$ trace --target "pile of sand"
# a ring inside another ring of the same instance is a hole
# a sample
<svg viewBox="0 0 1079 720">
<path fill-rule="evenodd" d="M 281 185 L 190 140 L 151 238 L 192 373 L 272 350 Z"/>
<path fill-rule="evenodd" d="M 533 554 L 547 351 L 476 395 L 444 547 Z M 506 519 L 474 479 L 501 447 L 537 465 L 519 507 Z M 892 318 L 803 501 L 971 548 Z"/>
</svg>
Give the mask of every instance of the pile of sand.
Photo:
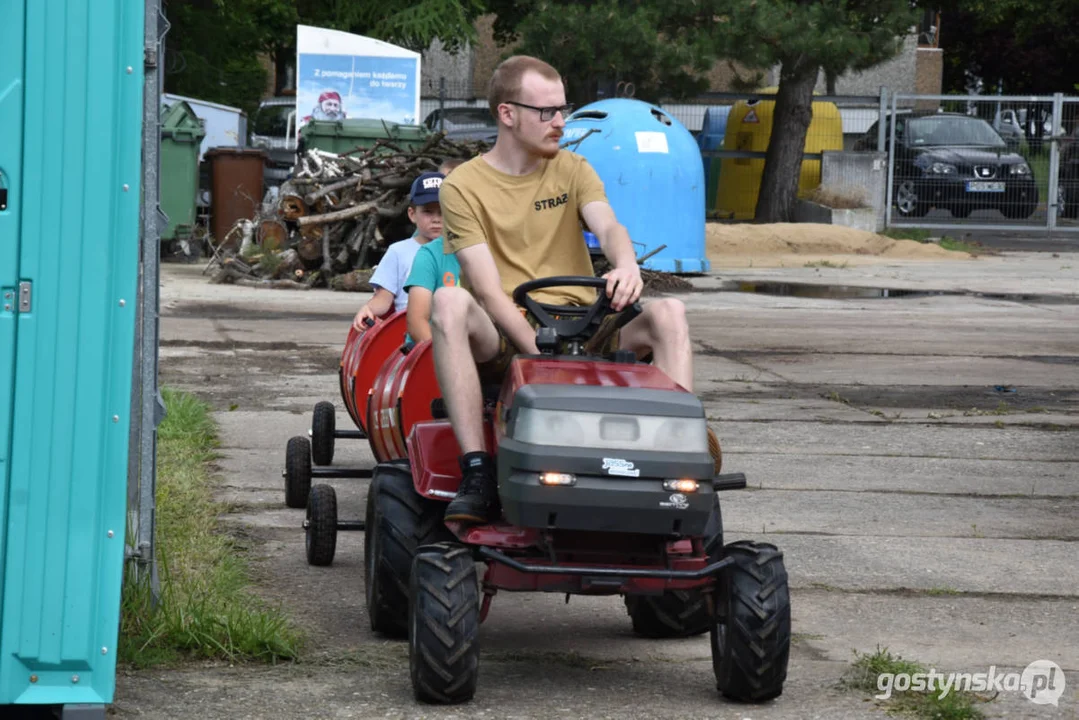
<svg viewBox="0 0 1079 720">
<path fill-rule="evenodd" d="M 947 250 L 933 243 L 921 243 L 911 240 L 896 240 L 878 234 L 843 226 L 805 223 L 751 224 L 708 223 L 706 227 L 706 243 L 708 258 L 714 267 L 753 267 L 802 266 L 808 263 L 824 261 L 850 265 L 871 264 L 894 260 L 965 260 L 973 257 L 967 253 Z"/>
</svg>

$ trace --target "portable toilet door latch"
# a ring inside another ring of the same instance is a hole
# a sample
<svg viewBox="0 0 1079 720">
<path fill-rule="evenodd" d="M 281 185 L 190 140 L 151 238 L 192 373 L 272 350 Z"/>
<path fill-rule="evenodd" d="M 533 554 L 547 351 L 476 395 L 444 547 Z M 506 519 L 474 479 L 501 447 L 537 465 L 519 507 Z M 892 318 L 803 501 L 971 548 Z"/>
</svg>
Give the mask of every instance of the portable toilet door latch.
<svg viewBox="0 0 1079 720">
<path fill-rule="evenodd" d="M 0 171 L 0 212 L 7 210 L 8 202 L 8 189 L 6 185 L 4 172 Z"/>
<path fill-rule="evenodd" d="M 32 306 L 32 282 L 28 281 L 19 282 L 18 312 L 23 313 L 30 313 Z"/>
</svg>

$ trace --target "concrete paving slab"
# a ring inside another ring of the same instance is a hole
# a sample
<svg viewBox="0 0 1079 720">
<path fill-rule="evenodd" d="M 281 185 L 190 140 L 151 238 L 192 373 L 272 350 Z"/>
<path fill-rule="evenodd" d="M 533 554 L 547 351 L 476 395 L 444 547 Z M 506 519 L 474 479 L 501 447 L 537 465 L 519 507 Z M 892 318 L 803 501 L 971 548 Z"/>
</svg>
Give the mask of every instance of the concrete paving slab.
<svg viewBox="0 0 1079 720">
<path fill-rule="evenodd" d="M 721 438 L 725 448 L 733 453 L 798 455 L 804 458 L 833 456 L 932 457 L 1073 462 L 1079 458 L 1079 446 L 1071 432 L 1048 432 L 1022 427 L 989 428 L 935 425 L 844 424 L 838 425 L 799 422 L 781 423 L 753 423 L 723 422 Z"/>
<path fill-rule="evenodd" d="M 788 422 L 799 421 L 874 423 L 889 422 L 886 418 L 873 415 L 870 411 L 825 399 L 811 399 L 799 398 L 795 401 L 772 399 L 749 400 L 745 399 L 723 399 L 723 391 L 719 388 L 706 402 L 709 420 L 717 422 L 776 421 Z M 699 388 L 697 392 L 705 392 L 704 388 Z"/>
<path fill-rule="evenodd" d="M 955 591 L 975 593 L 1003 593 L 1022 596 L 1043 595 L 1079 598 L 1079 558 L 1076 543 L 1046 540 L 1004 540 L 965 538 L 908 538 L 899 542 L 895 538 L 874 536 L 842 537 L 784 534 L 762 534 L 758 532 L 726 540 L 745 539 L 773 543 L 782 548 L 793 588 L 818 587 L 848 590 L 892 590 L 903 589 Z"/>
<path fill-rule="evenodd" d="M 1048 659 L 1069 670 L 1079 670 L 1079 625 L 1073 621 L 1079 611 L 1079 601 L 1073 598 L 1059 599 L 980 597 L 959 593 L 934 596 L 831 592 L 802 588 L 792 599 L 794 629 L 805 637 L 807 644 L 832 661 L 850 661 L 853 650 L 871 654 L 878 647 L 887 647 L 891 652 L 940 668 L 962 668 L 995 665 L 1021 668 L 1038 659 Z"/>
<path fill-rule="evenodd" d="M 882 492 L 1035 497 L 1079 497 L 1079 462 L 1040 462 L 1031 460 L 942 458 L 830 456 L 809 461 L 800 456 L 770 453 L 738 453 L 725 451 L 725 467 L 732 471 L 745 471 L 750 487 L 807 491 L 826 490 L 852 492 Z"/>
<path fill-rule="evenodd" d="M 823 535 L 964 538 L 991 538 L 1079 540 L 1079 499 L 987 498 L 902 494 L 898 493 L 756 490 L 725 493 L 721 498 L 725 529 L 734 534 L 753 532 L 784 533 L 819 533 Z"/>
<path fill-rule="evenodd" d="M 803 299 L 722 292 L 683 294 L 698 347 L 694 378 L 723 441 L 727 470 L 744 470 L 757 488 L 724 495 L 728 540 L 747 538 L 777 543 L 784 551 L 791 580 L 796 633 L 786 693 L 764 707 L 730 705 L 716 697 L 706 638 L 655 643 L 633 637 L 620 599 L 501 594 L 480 636 L 485 648 L 480 693 L 469 706 L 445 709 L 416 705 L 408 683 L 406 647 L 371 635 L 364 606 L 362 533 L 340 533 L 333 567 L 313 569 L 304 558 L 303 511 L 284 508 L 282 472 L 287 438 L 307 431 L 314 402 L 327 399 L 338 405 L 337 426 L 352 428 L 338 397 L 336 368 L 348 321 L 367 295 L 315 291 L 299 293 L 207 285 L 192 267 L 163 278 L 162 378 L 213 401 L 223 437 L 220 496 L 234 504 L 222 523 L 249 549 L 256 592 L 297 619 L 312 640 L 301 664 L 272 668 L 222 666 L 121 675 L 117 707 L 119 717 L 494 717 L 846 718 L 887 717 L 868 697 L 836 688 L 855 650 L 870 652 L 879 644 L 923 662 L 978 672 L 989 664 L 1022 666 L 1043 652 L 1068 670 L 1069 689 L 1078 688 L 1075 623 L 1067 624 L 1079 601 L 1079 564 L 1075 541 L 1010 539 L 1025 536 L 1074 538 L 1079 481 L 1079 448 L 1069 431 L 1053 432 L 1047 418 L 1067 426 L 1078 413 L 1079 304 L 940 297 L 874 300 Z M 772 278 L 909 282 L 911 287 L 1018 289 L 1033 284 L 1042 292 L 1073 293 L 1077 277 L 1059 267 L 1074 261 L 1039 256 L 959 263 L 888 263 L 868 269 L 789 268 L 721 273 Z M 982 708 L 989 717 L 1075 717 L 1079 699 L 1073 692 L 1055 710 L 1003 695 Z M 1015 385 L 1014 415 L 929 418 L 930 411 L 997 408 L 992 384 Z M 343 518 L 361 516 L 367 480 L 333 480 Z M 371 463 L 365 442 L 339 441 L 334 465 Z M 1022 370 L 1027 375 L 999 380 L 994 376 Z"/>
<path fill-rule="evenodd" d="M 762 350 L 805 349 L 827 353 L 875 353 L 988 356 L 1075 355 L 1079 306 L 1017 306 L 958 298 L 933 298 L 922 301 L 886 300 L 866 302 L 842 300 L 813 300 L 723 293 L 678 296 L 686 303 L 692 337 L 725 353 L 744 353 Z"/>
<path fill-rule="evenodd" d="M 985 358 L 908 355 L 860 355 L 858 364 L 852 367 L 850 356 L 819 353 L 808 359 L 803 355 L 778 355 L 756 356 L 750 353 L 744 356 L 754 364 L 792 383 L 827 383 L 873 385 L 892 385 L 897 384 L 918 385 L 953 384 L 956 377 L 962 377 L 965 384 L 974 385 L 1019 385 L 1045 387 L 1074 387 L 1077 383 L 1078 357 L 1075 366 L 1048 363 L 1018 358 Z"/>
</svg>

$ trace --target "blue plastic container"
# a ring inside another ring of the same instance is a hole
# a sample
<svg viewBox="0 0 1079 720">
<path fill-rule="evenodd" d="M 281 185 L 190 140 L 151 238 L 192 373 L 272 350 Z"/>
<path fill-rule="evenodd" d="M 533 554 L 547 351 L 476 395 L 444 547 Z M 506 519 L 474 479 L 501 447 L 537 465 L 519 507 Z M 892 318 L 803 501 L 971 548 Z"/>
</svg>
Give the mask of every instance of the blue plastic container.
<svg viewBox="0 0 1079 720">
<path fill-rule="evenodd" d="M 587 247 L 591 255 L 598 255 L 602 254 L 601 244 L 600 243 L 597 236 L 585 229 L 583 236 Z"/>
<path fill-rule="evenodd" d="M 675 118 L 660 108 L 638 100 L 617 98 L 599 101 L 581 108 L 567 119 L 564 141 L 571 141 L 570 149 L 585 157 L 595 169 L 605 186 L 608 198 L 619 221 L 627 228 L 640 256 L 662 245 L 667 247 L 644 263 L 644 267 L 652 270 L 680 273 L 708 272 L 710 268 L 705 249 L 705 179 L 699 148 L 691 133 Z"/>
<path fill-rule="evenodd" d="M 721 150 L 723 149 L 728 117 L 731 110 L 730 106 L 709 107 L 705 112 L 701 131 L 697 138 L 699 149 L 703 152 Z"/>
<path fill-rule="evenodd" d="M 128 446 L 139 254 L 144 42 L 144 3 L 138 0 L 15 0 L 5 3 L 0 29 L 0 256 L 0 542 L 0 717 L 8 717 L 10 704 L 96 705 L 98 717 L 113 699 L 125 539 Z"/>
<path fill-rule="evenodd" d="M 698 145 L 702 153 L 719 151 L 723 149 L 728 119 L 732 106 L 717 106 L 706 109 L 701 131 L 697 138 Z M 704 170 L 706 183 L 705 205 L 708 212 L 713 212 L 715 208 L 719 176 L 722 162 L 721 158 L 714 156 L 702 156 L 702 165 Z"/>
</svg>

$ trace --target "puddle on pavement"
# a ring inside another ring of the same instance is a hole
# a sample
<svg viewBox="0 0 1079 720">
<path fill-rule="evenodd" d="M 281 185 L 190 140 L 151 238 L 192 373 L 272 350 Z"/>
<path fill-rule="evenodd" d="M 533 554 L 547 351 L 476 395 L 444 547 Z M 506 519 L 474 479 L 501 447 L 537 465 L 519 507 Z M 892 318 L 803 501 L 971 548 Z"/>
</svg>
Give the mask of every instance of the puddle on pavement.
<svg viewBox="0 0 1079 720">
<path fill-rule="evenodd" d="M 741 281 L 732 281 L 723 284 L 723 290 L 736 292 L 807 298 L 832 299 L 912 298 L 943 296 L 963 296 L 1017 302 L 1028 302 L 1048 304 L 1079 304 L 1079 296 L 1071 295 L 1047 295 L 1016 293 L 986 293 L 959 291 L 918 290 L 908 289 L 882 288 L 805 283 L 788 283 Z"/>
</svg>

